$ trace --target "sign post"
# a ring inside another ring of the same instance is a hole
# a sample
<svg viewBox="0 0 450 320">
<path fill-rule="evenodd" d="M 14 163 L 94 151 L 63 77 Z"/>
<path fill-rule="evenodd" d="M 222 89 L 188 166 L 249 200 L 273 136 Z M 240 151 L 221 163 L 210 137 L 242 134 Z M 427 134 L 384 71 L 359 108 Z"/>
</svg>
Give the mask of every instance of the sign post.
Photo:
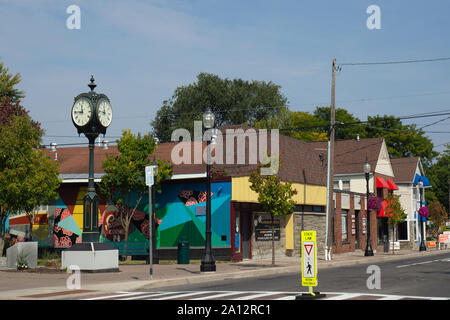
<svg viewBox="0 0 450 320">
<path fill-rule="evenodd" d="M 301 261 L 302 279 L 301 284 L 305 287 L 309 287 L 309 293 L 296 296 L 296 300 L 309 299 L 314 299 L 321 298 L 325 297 L 325 294 L 320 294 L 320 292 L 314 292 L 312 288 L 318 286 L 317 275 L 317 258 L 316 235 L 316 231 L 301 231 Z"/>
<path fill-rule="evenodd" d="M 150 280 L 152 280 L 153 270 L 153 263 L 152 236 L 153 238 L 152 231 L 153 222 L 152 201 L 152 189 L 154 182 L 154 171 L 152 166 L 146 166 L 145 169 L 145 178 L 146 184 L 149 188 L 149 242 L 149 254 L 150 276 Z"/>
</svg>

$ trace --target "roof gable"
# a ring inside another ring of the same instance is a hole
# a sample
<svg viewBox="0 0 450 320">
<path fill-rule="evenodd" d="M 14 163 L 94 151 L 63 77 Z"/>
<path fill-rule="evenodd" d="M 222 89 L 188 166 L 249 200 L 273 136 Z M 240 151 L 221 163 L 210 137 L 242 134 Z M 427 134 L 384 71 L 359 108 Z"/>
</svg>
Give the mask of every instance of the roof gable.
<svg viewBox="0 0 450 320">
<path fill-rule="evenodd" d="M 390 159 L 388 151 L 386 145 L 385 141 L 383 139 L 382 145 L 380 149 L 379 155 L 374 172 L 384 175 L 393 177 L 395 176 L 392 168 Z"/>
<path fill-rule="evenodd" d="M 421 170 L 420 159 L 419 157 L 405 157 L 403 158 L 395 158 L 391 159 L 392 168 L 396 178 L 396 182 L 401 183 L 413 183 L 415 175 L 417 173 L 422 176 Z"/>
</svg>

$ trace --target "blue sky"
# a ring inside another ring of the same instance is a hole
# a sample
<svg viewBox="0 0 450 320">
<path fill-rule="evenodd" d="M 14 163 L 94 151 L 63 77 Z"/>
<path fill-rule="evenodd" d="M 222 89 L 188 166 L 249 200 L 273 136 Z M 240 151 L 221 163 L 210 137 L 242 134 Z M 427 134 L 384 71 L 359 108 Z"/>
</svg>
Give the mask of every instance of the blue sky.
<svg viewBox="0 0 450 320">
<path fill-rule="evenodd" d="M 146 1 L 130 0 L 126 1 L 0 0 L 0 58 L 13 73 L 21 72 L 22 79 L 19 88 L 27 92 L 23 103 L 34 119 L 40 121 L 46 131 L 44 143 L 85 143 L 87 138 L 79 138 L 70 118 L 73 97 L 88 90 L 89 75 L 93 72 L 98 86 L 96 91 L 109 95 L 113 108 L 113 121 L 106 135 L 111 137 L 120 136 L 122 129 L 129 128 L 134 132 L 149 132 L 151 121 L 164 100 L 171 97 L 176 87 L 194 82 L 199 72 L 210 72 L 228 78 L 271 81 L 281 86 L 292 110 L 313 111 L 317 105 L 330 105 L 331 59 L 336 58 L 338 63 L 407 60 L 450 57 L 450 1 L 423 1 L 390 0 L 300 1 L 224 0 Z M 450 61 L 428 63 L 372 66 L 343 66 L 337 77 L 336 93 L 337 107 L 345 108 L 364 121 L 368 115 L 385 114 L 399 116 L 436 111 L 450 110 Z M 70 30 L 66 27 L 67 7 L 74 4 L 81 9 L 81 30 Z M 368 6 L 374 4 L 381 8 L 381 30 L 369 30 L 366 25 Z M 450 141 L 449 133 L 427 133 L 436 145 Z M 433 126 L 427 127 L 427 131 L 450 131 L 450 118 Z M 423 126 L 446 117 L 432 117 L 407 122 Z M 442 151 L 443 144 L 435 149 Z"/>
</svg>

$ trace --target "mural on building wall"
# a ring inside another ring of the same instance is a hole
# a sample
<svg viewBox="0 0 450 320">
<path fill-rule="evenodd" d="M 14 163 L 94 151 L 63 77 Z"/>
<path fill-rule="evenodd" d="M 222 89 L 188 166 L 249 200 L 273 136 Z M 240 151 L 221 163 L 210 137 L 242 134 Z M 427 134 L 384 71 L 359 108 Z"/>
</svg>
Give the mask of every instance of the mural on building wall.
<svg viewBox="0 0 450 320">
<path fill-rule="evenodd" d="M 122 242 L 125 238 L 125 231 L 120 221 L 120 217 L 118 209 L 112 205 L 108 205 L 105 210 L 101 218 L 101 229 L 100 242 Z M 128 242 L 146 242 L 142 245 L 148 247 L 147 243 L 149 235 L 149 230 L 148 213 L 144 213 L 148 210 L 148 200 L 141 200 L 141 202 L 131 219 L 128 236 Z M 125 215 L 123 211 L 121 215 Z"/>
<path fill-rule="evenodd" d="M 54 225 L 53 224 L 54 212 L 55 206 L 42 206 L 32 213 L 32 217 L 25 214 L 17 214 L 11 215 L 7 221 L 6 229 L 8 232 L 8 236 L 12 243 L 25 241 L 25 239 L 38 242 L 39 246 L 52 246 L 52 238 L 53 234 L 50 226 Z M 33 226 L 30 234 L 30 218 L 33 219 Z"/>
<path fill-rule="evenodd" d="M 189 241 L 191 247 L 201 247 L 205 245 L 206 200 L 206 183 L 174 184 L 163 185 L 161 194 L 157 193 L 156 210 L 156 218 L 160 220 L 160 224 L 156 231 L 156 235 L 157 247 L 177 247 L 179 242 L 183 240 Z M 211 186 L 212 208 L 211 207 L 212 218 L 211 223 L 212 237 L 212 246 L 217 247 L 225 247 L 230 246 L 230 212 L 231 190 L 231 182 L 227 181 L 221 182 L 213 182 Z"/>
<path fill-rule="evenodd" d="M 191 247 L 204 246 L 206 211 L 206 188 L 205 183 L 174 183 L 163 185 L 161 193 L 156 192 L 155 217 L 156 228 L 155 235 L 157 247 L 177 247 L 180 240 L 188 240 Z M 47 206 L 46 211 L 36 215 L 35 224 L 32 231 L 33 241 L 38 241 L 40 246 L 47 246 L 63 248 L 82 242 L 83 210 L 83 198 L 87 191 L 87 185 L 63 184 L 59 191 L 60 196 L 52 206 Z M 231 184 L 230 180 L 222 182 L 213 182 L 211 187 L 212 203 L 212 246 L 217 247 L 225 247 L 230 246 L 230 216 Z M 100 241 L 113 244 L 119 242 L 123 242 L 125 238 L 125 232 L 121 224 L 117 208 L 100 200 L 100 214 L 99 219 Z M 149 226 L 148 211 L 148 196 L 144 196 L 132 218 L 129 230 L 128 241 L 148 249 Z M 9 219 L 10 232 L 17 237 L 27 237 L 28 218 L 22 215 Z"/>
<path fill-rule="evenodd" d="M 53 246 L 63 248 L 72 246 L 73 244 L 82 242 L 83 210 L 83 198 L 87 192 L 87 185 L 71 184 L 63 184 L 58 191 L 60 196 L 56 201 L 54 214 L 53 233 Z M 99 209 L 100 213 L 104 211 L 106 206 L 103 200 L 100 197 Z"/>
</svg>

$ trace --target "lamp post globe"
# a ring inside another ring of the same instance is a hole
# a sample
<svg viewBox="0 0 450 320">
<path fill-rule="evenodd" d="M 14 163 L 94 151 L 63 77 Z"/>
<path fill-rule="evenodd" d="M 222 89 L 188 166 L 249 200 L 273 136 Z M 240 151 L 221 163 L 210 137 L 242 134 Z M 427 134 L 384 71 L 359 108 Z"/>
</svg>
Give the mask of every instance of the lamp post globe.
<svg viewBox="0 0 450 320">
<path fill-rule="evenodd" d="M 366 182 L 366 202 L 367 224 L 367 229 L 366 236 L 367 234 L 366 243 L 365 256 L 372 256 L 374 255 L 371 243 L 370 220 L 370 212 L 368 204 L 369 194 L 369 185 L 370 173 L 371 167 L 369 162 L 368 161 L 367 156 L 363 168 L 365 174 Z"/>
<path fill-rule="evenodd" d="M 211 177 L 210 173 L 211 169 L 211 152 L 210 148 L 211 144 L 211 138 L 207 140 L 207 150 L 206 173 L 207 177 L 206 200 L 206 220 L 205 243 L 205 250 L 202 256 L 200 270 L 202 272 L 212 272 L 216 271 L 216 266 L 214 257 L 212 252 L 211 239 Z M 203 115 L 203 126 L 207 129 L 211 129 L 214 127 L 215 117 L 211 110 L 209 106 Z"/>
<path fill-rule="evenodd" d="M 215 117 L 211 110 L 209 106 L 208 106 L 206 110 L 203 114 L 203 125 L 206 129 L 210 129 L 214 127 Z"/>
<path fill-rule="evenodd" d="M 79 135 L 82 133 L 88 138 L 89 144 L 89 162 L 88 189 L 86 194 L 83 199 L 83 219 L 82 242 L 98 242 L 99 236 L 98 220 L 99 210 L 99 199 L 96 193 L 94 182 L 94 157 L 95 139 L 101 134 L 105 135 L 107 129 L 110 125 L 112 120 L 112 109 L 109 99 L 106 95 L 96 93 L 94 90 L 97 86 L 94 78 L 92 74 L 89 85 L 90 91 L 86 93 L 81 93 L 74 98 L 71 114 L 73 123 L 76 128 Z"/>
</svg>

